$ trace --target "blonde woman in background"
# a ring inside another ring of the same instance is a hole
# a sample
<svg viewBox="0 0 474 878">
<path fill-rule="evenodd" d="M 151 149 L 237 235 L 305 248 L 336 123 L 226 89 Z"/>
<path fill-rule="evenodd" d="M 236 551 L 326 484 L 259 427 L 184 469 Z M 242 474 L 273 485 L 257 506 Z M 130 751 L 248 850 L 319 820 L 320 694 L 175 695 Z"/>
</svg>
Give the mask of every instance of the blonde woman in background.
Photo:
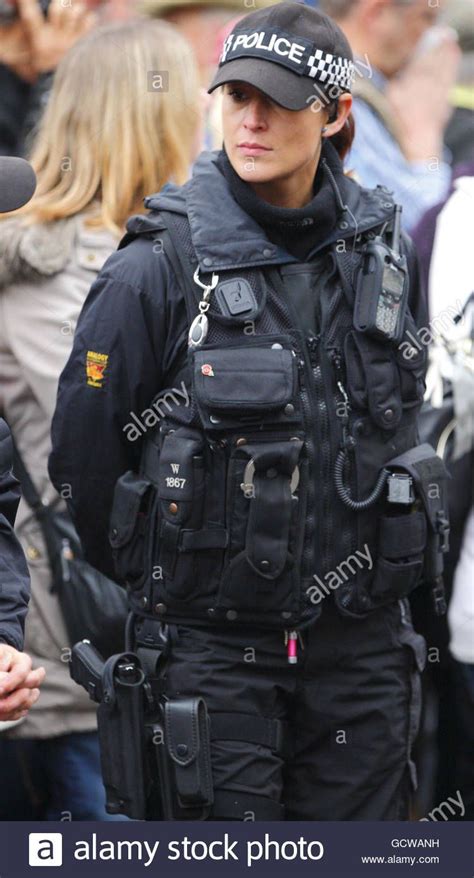
<svg viewBox="0 0 474 878">
<path fill-rule="evenodd" d="M 185 40 L 167 23 L 141 20 L 101 27 L 79 41 L 61 62 L 30 158 L 38 176 L 37 192 L 28 206 L 0 224 L 0 413 L 8 421 L 23 460 L 43 501 L 63 504 L 46 475 L 50 446 L 50 425 L 55 405 L 58 379 L 70 353 L 75 323 L 93 280 L 117 245 L 129 215 L 143 209 L 143 197 L 160 189 L 168 180 L 184 184 L 192 159 L 199 149 L 200 116 L 198 82 L 192 52 Z M 28 560 L 32 583 L 32 598 L 26 626 L 26 650 L 47 672 L 40 699 L 26 719 L 0 737 L 1 778 L 0 819 L 113 820 L 105 811 L 105 799 L 100 772 L 95 708 L 82 689 L 69 679 L 68 638 L 56 596 L 50 592 L 51 574 L 39 524 L 24 500 L 17 516 L 17 531 Z M 90 454 L 101 438 L 90 423 Z"/>
</svg>

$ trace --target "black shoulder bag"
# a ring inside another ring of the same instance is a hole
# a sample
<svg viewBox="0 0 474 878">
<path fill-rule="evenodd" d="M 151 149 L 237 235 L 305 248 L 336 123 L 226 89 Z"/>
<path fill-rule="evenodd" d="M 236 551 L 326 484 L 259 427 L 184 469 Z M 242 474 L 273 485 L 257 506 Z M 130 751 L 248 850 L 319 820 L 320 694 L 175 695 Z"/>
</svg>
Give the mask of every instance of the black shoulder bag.
<svg viewBox="0 0 474 878">
<path fill-rule="evenodd" d="M 51 591 L 57 594 L 71 646 L 83 639 L 88 639 L 105 658 L 124 650 L 125 628 L 127 617 L 127 595 L 124 589 L 93 567 L 85 560 L 78 535 L 67 512 L 55 510 L 53 505 L 43 504 L 15 444 L 14 449 L 14 468 L 21 485 L 24 498 L 33 511 L 40 525 L 45 542 L 52 574 Z"/>
</svg>

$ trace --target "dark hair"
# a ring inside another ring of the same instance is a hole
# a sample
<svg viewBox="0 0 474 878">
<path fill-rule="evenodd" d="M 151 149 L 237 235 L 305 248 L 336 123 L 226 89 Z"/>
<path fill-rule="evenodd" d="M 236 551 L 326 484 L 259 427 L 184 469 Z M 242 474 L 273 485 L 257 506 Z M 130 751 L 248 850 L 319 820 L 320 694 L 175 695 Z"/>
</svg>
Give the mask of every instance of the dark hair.
<svg viewBox="0 0 474 878">
<path fill-rule="evenodd" d="M 350 150 L 355 136 L 355 120 L 351 111 L 342 129 L 331 137 L 330 141 L 337 151 L 341 160 L 345 160 L 344 159 Z"/>
<path fill-rule="evenodd" d="M 330 138 L 331 142 L 337 151 L 342 162 L 350 150 L 355 134 L 355 121 L 351 112 L 342 129 Z M 328 116 L 327 123 L 332 123 L 337 119 L 339 108 L 339 100 L 337 98 L 332 100 L 327 108 Z"/>
</svg>

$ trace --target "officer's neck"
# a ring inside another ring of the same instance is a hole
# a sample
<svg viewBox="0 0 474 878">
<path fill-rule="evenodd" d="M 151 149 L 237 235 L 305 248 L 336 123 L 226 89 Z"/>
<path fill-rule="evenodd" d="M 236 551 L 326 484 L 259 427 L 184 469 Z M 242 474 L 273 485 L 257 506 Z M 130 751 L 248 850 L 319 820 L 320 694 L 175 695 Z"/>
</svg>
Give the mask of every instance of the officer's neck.
<svg viewBox="0 0 474 878">
<path fill-rule="evenodd" d="M 288 209 L 299 209 L 310 203 L 314 197 L 314 181 L 319 160 L 319 156 L 289 175 L 265 182 L 249 183 L 258 198 L 276 207 Z"/>
</svg>

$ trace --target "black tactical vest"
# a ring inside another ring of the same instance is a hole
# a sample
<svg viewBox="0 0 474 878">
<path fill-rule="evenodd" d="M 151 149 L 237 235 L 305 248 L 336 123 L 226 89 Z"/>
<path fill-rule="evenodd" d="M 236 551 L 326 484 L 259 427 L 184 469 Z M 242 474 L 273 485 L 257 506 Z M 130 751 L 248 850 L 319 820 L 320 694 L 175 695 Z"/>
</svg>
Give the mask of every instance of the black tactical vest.
<svg viewBox="0 0 474 878">
<path fill-rule="evenodd" d="M 388 503 L 386 487 L 366 508 L 354 509 L 342 499 L 336 484 L 337 458 L 346 496 L 358 500 L 369 497 L 386 464 L 418 444 L 416 420 L 424 390 L 425 350 L 413 347 L 408 358 L 406 345 L 395 347 L 369 338 L 354 329 L 350 272 L 331 251 L 310 264 L 222 272 L 210 299 L 208 335 L 203 345 L 189 350 L 180 370 L 150 407 L 159 421 L 147 434 L 139 473 L 127 472 L 116 485 L 110 535 L 119 579 L 127 584 L 134 612 L 166 621 L 253 625 L 287 629 L 303 627 L 319 616 L 323 600 L 335 599 L 341 612 L 358 616 L 409 593 L 421 579 L 428 533 L 445 501 L 443 497 L 430 508 L 427 493 L 428 476 L 442 488 L 442 470 L 435 455 L 422 460 L 418 488 L 410 503 Z M 202 291 L 192 279 L 197 263 L 186 217 L 161 213 L 168 230 L 161 239 L 185 294 L 189 323 L 196 317 Z M 314 290 L 315 314 L 307 312 L 298 293 L 306 283 Z M 411 315 L 407 313 L 406 331 L 417 332 Z"/>
</svg>

